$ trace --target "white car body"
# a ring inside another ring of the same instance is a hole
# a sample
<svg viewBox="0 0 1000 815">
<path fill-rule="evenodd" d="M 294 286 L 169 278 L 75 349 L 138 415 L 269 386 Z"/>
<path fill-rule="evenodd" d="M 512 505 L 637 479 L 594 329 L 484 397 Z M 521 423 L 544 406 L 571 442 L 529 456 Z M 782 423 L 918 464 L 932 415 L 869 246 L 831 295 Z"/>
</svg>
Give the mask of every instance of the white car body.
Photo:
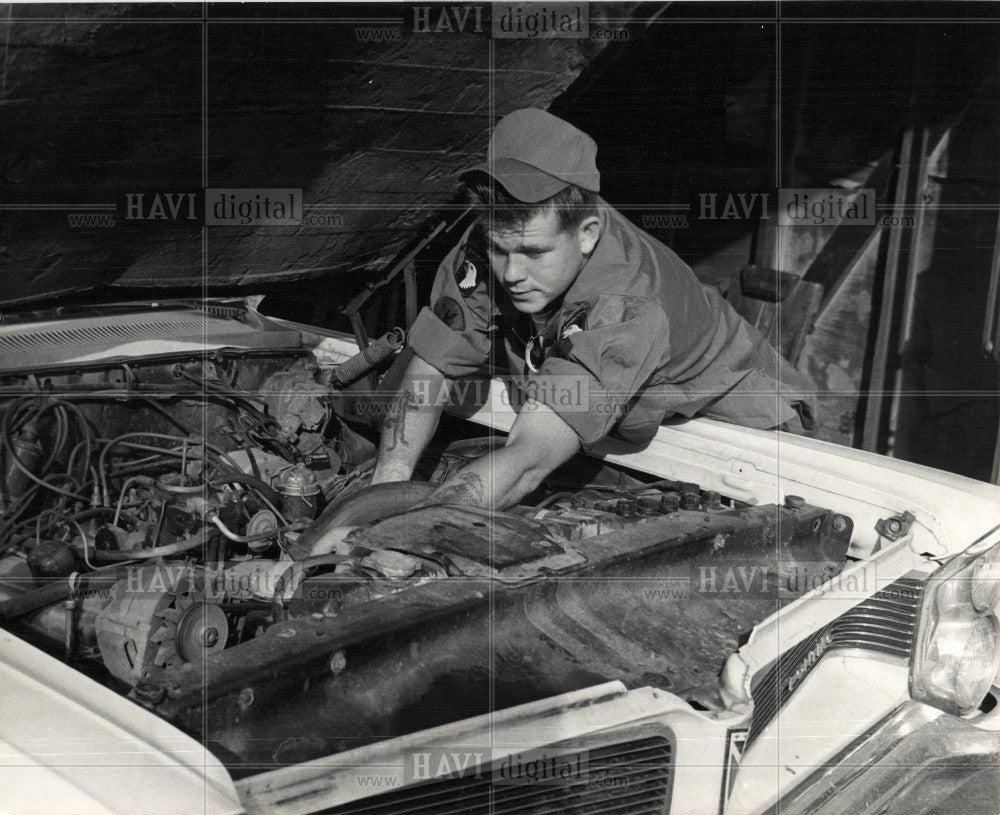
<svg viewBox="0 0 1000 815">
<path fill-rule="evenodd" d="M 220 762 L 201 745 L 156 716 L 11 635 L 0 633 L 4 693 L 0 702 L 0 748 L 3 779 L 0 812 L 21 815 L 52 812 L 136 814 L 197 811 L 209 815 L 243 812 L 309 813 L 359 800 L 383 790 L 358 779 L 383 774 L 387 791 L 409 784 L 405 763 L 415 749 L 447 752 L 449 745 L 485 745 L 491 761 L 531 747 L 610 733 L 664 734 L 672 746 L 672 781 L 664 811 L 672 814 L 761 813 L 872 726 L 910 700 L 906 663 L 859 650 L 821 654 L 783 709 L 745 750 L 741 747 L 753 713 L 750 703 L 736 703 L 727 711 L 699 711 L 677 695 L 650 687 L 630 690 L 614 682 L 404 736 L 233 782 Z M 748 695 L 753 679 L 779 656 L 880 589 L 915 571 L 927 572 L 979 539 L 1000 540 L 1000 487 L 897 460 L 782 433 L 760 431 L 699 419 L 663 428 L 643 452 L 607 456 L 607 460 L 664 478 L 691 481 L 749 503 L 782 503 L 790 495 L 850 516 L 855 521 L 851 554 L 858 558 L 831 584 L 810 591 L 758 625 L 726 669 Z M 503 432 L 514 420 L 496 380 L 492 398 L 471 420 Z M 322 365 L 339 364 L 357 349 L 347 337 L 329 334 L 315 353 Z M 876 522 L 906 512 L 916 517 L 909 532 L 894 542 L 878 536 Z M 997 729 L 995 717 L 985 714 L 972 723 L 984 730 Z"/>
</svg>

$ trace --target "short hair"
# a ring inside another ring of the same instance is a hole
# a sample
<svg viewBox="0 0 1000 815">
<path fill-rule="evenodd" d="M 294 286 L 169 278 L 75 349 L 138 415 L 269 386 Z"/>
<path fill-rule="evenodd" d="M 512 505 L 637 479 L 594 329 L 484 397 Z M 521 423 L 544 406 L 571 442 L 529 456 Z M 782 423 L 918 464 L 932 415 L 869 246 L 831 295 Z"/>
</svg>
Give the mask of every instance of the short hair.
<svg viewBox="0 0 1000 815">
<path fill-rule="evenodd" d="M 598 215 L 597 193 L 569 184 L 553 196 L 536 203 L 527 203 L 515 198 L 500 184 L 494 181 L 485 172 L 472 172 L 463 176 L 461 190 L 463 200 L 481 215 L 486 214 L 491 223 L 503 229 L 515 229 L 521 227 L 537 214 L 553 208 L 557 216 L 559 229 L 564 232 L 572 232 L 588 217 Z"/>
</svg>

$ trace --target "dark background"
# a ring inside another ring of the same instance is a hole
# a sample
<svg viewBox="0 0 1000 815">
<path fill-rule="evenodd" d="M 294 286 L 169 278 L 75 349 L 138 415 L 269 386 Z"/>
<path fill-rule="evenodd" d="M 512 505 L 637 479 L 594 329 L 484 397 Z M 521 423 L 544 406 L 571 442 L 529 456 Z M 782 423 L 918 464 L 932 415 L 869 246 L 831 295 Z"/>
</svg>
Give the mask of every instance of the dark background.
<svg viewBox="0 0 1000 815">
<path fill-rule="evenodd" d="M 0 5 L 0 294 L 6 310 L 171 294 L 266 293 L 264 311 L 332 327 L 349 326 L 340 308 L 365 283 L 386 271 L 450 210 L 456 172 L 483 155 L 491 124 L 514 108 L 538 105 L 568 119 L 598 140 L 603 196 L 678 252 L 704 280 L 727 290 L 746 263 L 807 278 L 818 258 L 826 264 L 828 303 L 804 325 L 795 361 L 821 387 L 824 413 L 818 437 L 873 449 L 983 479 L 995 478 L 999 365 L 983 351 L 1000 192 L 997 113 L 1000 9 L 993 3 L 592 3 L 591 30 L 626 32 L 616 38 L 492 40 L 486 3 L 484 31 L 414 31 L 413 5 Z M 896 200 L 900 173 L 909 181 L 901 204 L 914 210 L 922 192 L 930 195 L 924 226 L 901 229 L 894 255 L 890 229 L 881 229 L 868 255 L 857 261 L 857 234 L 776 236 L 762 206 L 731 220 L 699 218 L 701 196 L 768 195 L 774 208 L 779 187 L 832 187 L 867 176 L 888 208 Z M 340 220 L 333 226 L 204 228 L 200 220 L 128 221 L 123 216 L 127 192 L 198 192 L 205 187 L 293 187 Z M 368 330 L 404 319 L 400 287 L 394 284 L 373 300 L 363 314 Z M 438 260 L 454 241 L 454 231 L 426 246 L 415 264 L 420 291 L 426 293 Z M 115 228 L 70 226 L 66 216 L 101 204 L 117 215 Z M 687 226 L 658 226 L 649 215 L 686 212 Z M 374 28 L 397 31 L 392 40 L 372 41 L 361 32 Z"/>
</svg>

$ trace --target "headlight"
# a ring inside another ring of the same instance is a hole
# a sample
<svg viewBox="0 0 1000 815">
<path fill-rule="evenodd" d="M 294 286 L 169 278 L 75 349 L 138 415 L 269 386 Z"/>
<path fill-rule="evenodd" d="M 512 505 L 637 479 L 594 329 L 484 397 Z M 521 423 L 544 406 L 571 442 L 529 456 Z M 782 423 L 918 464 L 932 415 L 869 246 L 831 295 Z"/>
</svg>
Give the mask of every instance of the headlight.
<svg viewBox="0 0 1000 815">
<path fill-rule="evenodd" d="M 1000 604 L 1000 547 L 995 546 L 984 552 L 959 556 L 930 579 L 921 611 L 911 678 L 911 695 L 916 700 L 930 704 L 955 715 L 963 715 L 976 709 L 985 697 L 1000 667 L 1000 625 L 997 615 Z"/>
<path fill-rule="evenodd" d="M 977 611 L 985 612 L 990 611 L 996 613 L 1000 605 L 1000 548 L 994 548 L 975 560 L 972 574 L 971 597 L 972 602 Z"/>
</svg>

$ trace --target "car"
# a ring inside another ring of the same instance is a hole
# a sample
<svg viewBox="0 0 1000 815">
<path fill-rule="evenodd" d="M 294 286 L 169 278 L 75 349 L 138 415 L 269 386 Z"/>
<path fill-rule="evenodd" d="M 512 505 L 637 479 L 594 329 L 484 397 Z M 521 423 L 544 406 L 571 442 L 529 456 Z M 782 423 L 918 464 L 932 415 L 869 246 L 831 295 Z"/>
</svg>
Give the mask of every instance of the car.
<svg viewBox="0 0 1000 815">
<path fill-rule="evenodd" d="M 510 511 L 490 513 L 472 506 L 413 506 L 455 468 L 501 443 L 516 411 L 502 376 L 448 393 L 447 441 L 428 453 L 414 482 L 366 487 L 380 419 L 393 409 L 391 363 L 405 353 L 401 328 L 372 341 L 260 313 L 251 299 L 216 298 L 8 311 L 0 328 L 0 397 L 3 455 L 0 587 L 3 811 L 97 813 L 602 812 L 631 813 L 900 812 L 999 811 L 1000 487 L 937 470 L 787 433 L 749 429 L 701 418 L 664 425 L 647 448 L 578 455 Z M 312 555 L 317 542 L 347 527 L 324 555 Z"/>
</svg>

